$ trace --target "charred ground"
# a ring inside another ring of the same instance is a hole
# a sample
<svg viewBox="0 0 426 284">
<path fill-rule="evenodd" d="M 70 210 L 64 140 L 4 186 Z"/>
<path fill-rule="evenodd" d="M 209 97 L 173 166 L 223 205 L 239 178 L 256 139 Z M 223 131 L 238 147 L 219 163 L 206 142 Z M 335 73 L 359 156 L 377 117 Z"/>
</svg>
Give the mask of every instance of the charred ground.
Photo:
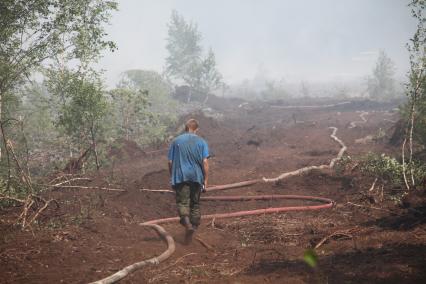
<svg viewBox="0 0 426 284">
<path fill-rule="evenodd" d="M 230 283 L 329 283 L 358 282 L 379 283 L 424 282 L 426 278 L 426 225 L 424 196 L 419 193 L 411 194 L 404 209 L 387 198 L 376 205 L 365 193 L 374 181 L 360 175 L 356 168 L 343 173 L 315 171 L 307 175 L 291 178 L 278 184 L 261 184 L 219 193 L 227 195 L 292 194 L 312 195 L 332 198 L 336 203 L 333 209 L 314 212 L 300 212 L 233 219 L 205 221 L 196 234 L 212 248 L 208 249 L 195 239 L 190 246 L 183 245 L 183 229 L 177 224 L 164 225 L 177 242 L 177 250 L 171 258 L 158 266 L 145 268 L 124 279 L 122 283 L 160 282 L 164 283 L 189 282 Z M 134 262 L 157 255 L 164 250 L 164 244 L 156 233 L 137 224 L 156 218 L 175 216 L 176 212 L 173 195 L 140 191 L 140 189 L 168 189 L 168 179 L 166 154 L 167 144 L 152 150 L 142 150 L 132 143 L 122 143 L 121 148 L 113 150 L 114 163 L 100 172 L 88 176 L 92 181 L 81 181 L 80 185 L 122 188 L 127 192 L 117 192 L 104 190 L 60 188 L 44 193 L 59 202 L 59 208 L 47 210 L 31 230 L 23 231 L 13 223 L 20 211 L 16 208 L 1 212 L 0 269 L 2 283 L 84 283 L 100 279 Z M 348 146 L 347 156 L 359 156 L 371 151 L 379 153 L 398 153 L 400 148 L 387 143 L 398 114 L 392 110 L 396 105 L 386 105 L 365 101 L 353 101 L 349 103 L 322 100 L 298 101 L 285 104 L 281 102 L 255 104 L 213 97 L 209 102 L 211 108 L 192 115 L 200 121 L 200 133 L 209 143 L 212 155 L 211 164 L 211 184 L 223 184 L 263 177 L 274 177 L 281 173 L 312 165 L 327 164 L 339 152 L 339 146 L 329 137 L 331 125 L 338 128 L 337 136 Z M 203 214 L 228 212 L 303 203 L 292 201 L 250 201 L 246 202 L 204 202 L 202 206 Z M 325 237 L 337 232 L 347 233 L 332 237 L 317 249 L 319 260 L 316 268 L 309 268 L 303 260 L 305 250 L 313 247 Z M 377 134 L 381 128 L 389 137 L 357 144 L 356 139 Z M 350 129 L 351 122 L 360 120 L 360 111 L 368 111 L 367 121 Z M 296 105 L 329 105 L 322 108 L 286 108 Z"/>
</svg>

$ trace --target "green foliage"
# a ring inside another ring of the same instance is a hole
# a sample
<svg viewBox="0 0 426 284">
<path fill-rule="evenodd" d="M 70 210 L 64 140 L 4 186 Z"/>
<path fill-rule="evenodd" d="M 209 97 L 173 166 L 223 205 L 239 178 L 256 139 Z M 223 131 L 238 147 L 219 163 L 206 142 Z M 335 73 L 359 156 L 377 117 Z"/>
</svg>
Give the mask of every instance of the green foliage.
<svg viewBox="0 0 426 284">
<path fill-rule="evenodd" d="M 197 80 L 196 84 L 198 91 L 204 94 L 209 94 L 210 91 L 219 89 L 222 85 L 222 76 L 219 72 L 216 67 L 216 61 L 215 56 L 212 49 L 210 48 L 207 55 L 205 59 L 200 62 L 200 71 L 193 75 Z"/>
<path fill-rule="evenodd" d="M 168 111 L 170 107 L 174 108 L 175 106 L 171 99 L 171 95 L 172 89 L 170 85 L 160 74 L 154 71 L 142 70 L 134 69 L 136 70 L 130 70 L 123 72 L 122 79 L 118 84 L 118 88 L 131 88 L 131 89 L 144 91 L 147 93 L 146 98 L 149 102 L 149 106 L 151 110 L 156 112 L 163 111 Z"/>
<path fill-rule="evenodd" d="M 168 36 L 166 48 L 168 50 L 169 54 L 166 60 L 166 70 L 169 76 L 182 79 L 185 81 L 190 81 L 192 77 L 191 74 L 192 70 L 198 65 L 202 53 L 202 49 L 200 45 L 201 35 L 197 27 L 194 23 L 187 23 L 183 17 L 179 15 L 177 11 L 173 9 L 170 22 L 168 25 Z"/>
<path fill-rule="evenodd" d="M 380 154 L 372 153 L 371 152 L 362 158 L 360 165 L 360 168 L 363 173 L 373 177 L 377 177 L 393 186 L 401 186 L 403 183 L 402 166 L 396 159 L 391 157 L 384 154 L 378 155 Z"/>
<path fill-rule="evenodd" d="M 175 111 L 178 103 L 171 98 L 171 86 L 163 79 L 161 75 L 154 71 L 138 70 L 130 70 L 123 73 L 123 77 L 117 88 L 111 92 L 111 95 L 113 104 L 114 120 L 119 122 L 118 131 L 118 135 L 128 140 L 133 140 L 143 145 L 152 144 L 158 144 L 164 142 L 168 137 L 168 127 L 177 121 L 177 115 Z"/>
<path fill-rule="evenodd" d="M 360 164 L 360 168 L 362 173 L 375 178 L 379 178 L 382 183 L 388 185 L 392 187 L 401 187 L 404 185 L 403 170 L 403 165 L 396 159 L 392 157 L 383 154 L 369 153 L 365 156 L 361 159 Z M 426 180 L 426 165 L 418 161 L 414 161 L 411 163 L 406 163 L 406 172 L 408 173 L 412 171 L 416 184 L 420 184 Z"/>
<path fill-rule="evenodd" d="M 16 155 L 29 175 L 32 171 L 27 162 L 45 154 L 38 168 L 39 169 L 50 163 L 49 155 L 52 150 L 51 145 L 63 141 L 53 124 L 54 120 L 64 119 L 71 116 L 72 110 L 66 111 L 66 107 L 82 105 L 77 97 L 70 99 L 69 94 L 74 90 L 67 90 L 58 84 L 52 93 L 59 96 L 50 96 L 43 86 L 33 83 L 26 84 L 34 73 L 40 71 L 47 64 L 64 66 L 71 60 L 78 70 L 89 70 L 89 64 L 98 59 L 103 49 L 115 50 L 114 42 L 105 39 L 106 34 L 104 28 L 110 17 L 110 12 L 117 8 L 116 2 L 99 0 L 72 0 L 30 1 L 6 0 L 0 2 L 0 96 L 1 110 L 0 119 L 5 129 L 5 138 L 13 142 Z M 12 186 L 15 181 L 19 184 L 20 180 L 16 178 L 16 173 L 9 175 L 14 170 L 5 150 L 3 138 L 0 142 L 1 150 L 1 166 L 6 165 L 1 171 L 1 175 L 8 181 L 10 194 L 12 192 Z M 87 121 L 86 111 L 81 118 L 74 114 L 75 118 Z M 66 82 L 74 80 L 75 76 L 71 72 L 69 80 L 61 80 Z M 89 92 L 90 87 L 84 82 L 85 87 L 78 87 Z M 63 125 L 70 133 L 72 127 Z M 60 109 L 62 117 L 58 118 L 58 109 Z M 92 106 L 97 99 L 93 95 Z M 45 153 L 41 154 L 43 145 Z"/>
<path fill-rule="evenodd" d="M 68 138 L 66 142 L 71 153 L 75 150 L 80 156 L 86 149 L 91 148 L 94 155 L 96 167 L 99 169 L 100 165 L 99 160 L 99 151 L 98 142 L 104 138 L 106 129 L 108 125 L 106 119 L 110 106 L 99 74 L 91 69 L 87 70 L 81 69 L 74 70 L 63 68 L 55 69 L 51 68 L 46 72 L 47 76 L 46 85 L 49 92 L 56 100 L 57 114 L 55 118 L 55 124 L 61 136 L 64 135 Z"/>
<path fill-rule="evenodd" d="M 62 75 L 51 77 L 48 82 L 49 90 L 54 94 L 58 89 L 62 87 L 59 95 L 62 96 L 63 102 L 59 110 L 59 113 L 56 124 L 64 130 L 66 134 L 73 138 L 76 143 L 80 141 L 85 142 L 92 140 L 92 136 L 97 134 L 101 131 L 104 118 L 108 109 L 108 103 L 104 95 L 103 85 L 97 73 L 86 73 L 74 72 L 70 70 L 61 70 L 57 71 Z"/>
<path fill-rule="evenodd" d="M 311 267 L 313 268 L 317 266 L 318 260 L 317 254 L 316 254 L 315 250 L 309 249 L 304 252 L 303 260 L 305 261 L 306 265 L 307 264 Z"/>
<path fill-rule="evenodd" d="M 336 162 L 333 168 L 337 176 L 342 176 L 350 163 L 352 162 L 352 158 L 350 156 L 346 155 L 344 155 Z"/>
<path fill-rule="evenodd" d="M 146 109 L 148 104 L 147 93 L 142 91 L 129 88 L 118 88 L 111 91 L 110 93 L 112 100 L 112 107 L 113 111 L 111 119 L 115 126 L 118 136 L 126 139 L 127 140 L 136 140 L 141 134 L 141 129 L 143 124 L 150 119 L 150 114 Z"/>
<path fill-rule="evenodd" d="M 55 138 L 55 127 L 53 121 L 55 107 L 52 96 L 50 95 L 45 86 L 36 82 L 31 82 L 26 84 L 21 91 L 22 97 L 22 106 L 19 113 L 21 116 L 24 123 L 24 130 L 26 135 L 31 138 L 31 143 L 36 143 L 35 147 L 43 143 L 47 140 Z"/>
<path fill-rule="evenodd" d="M 144 132 L 139 141 L 143 145 L 159 145 L 163 143 L 168 139 L 170 135 L 170 131 L 169 126 L 175 124 L 177 120 L 176 116 L 172 115 L 157 115 L 152 117 L 148 124 L 146 124 L 144 128 Z"/>
<path fill-rule="evenodd" d="M 395 66 L 393 62 L 386 54 L 384 50 L 381 50 L 378 57 L 375 67 L 374 67 L 372 76 L 368 80 L 368 91 L 370 98 L 378 100 L 387 100 L 392 99 L 396 97 L 395 84 L 394 76 L 395 72 Z"/>
<path fill-rule="evenodd" d="M 413 119 L 413 138 L 422 145 L 423 149 L 426 144 L 426 59 L 426 18 L 424 14 L 426 3 L 424 0 L 412 0 L 410 5 L 413 17 L 418 21 L 417 30 L 407 46 L 410 53 L 410 65 L 409 82 L 406 87 L 406 93 L 409 99 L 406 105 L 401 108 L 402 117 L 407 121 L 407 125 L 411 125 L 411 119 Z"/>
<path fill-rule="evenodd" d="M 73 58 L 85 58 L 86 62 L 93 59 L 97 58 L 101 50 L 107 48 L 112 49 L 116 48 L 113 43 L 104 39 L 105 33 L 103 26 L 109 19 L 111 10 L 116 10 L 117 4 L 113 1 L 87 0 L 66 0 L 32 1 L 6 0 L 0 2 L 0 35 L 1 41 L 0 64 L 0 96 L 11 90 L 27 77 L 48 58 L 53 58 L 60 54 L 67 60 Z"/>
<path fill-rule="evenodd" d="M 188 101 L 191 99 L 191 95 L 194 94 L 197 96 L 207 96 L 212 91 L 219 89 L 222 85 L 222 76 L 216 68 L 216 62 L 214 54 L 211 48 L 203 59 L 203 51 L 200 43 L 201 35 L 195 24 L 186 22 L 184 18 L 173 10 L 170 22 L 168 26 L 168 35 L 166 48 L 169 54 L 166 60 L 166 74 L 171 77 L 189 86 L 191 92 Z"/>
</svg>

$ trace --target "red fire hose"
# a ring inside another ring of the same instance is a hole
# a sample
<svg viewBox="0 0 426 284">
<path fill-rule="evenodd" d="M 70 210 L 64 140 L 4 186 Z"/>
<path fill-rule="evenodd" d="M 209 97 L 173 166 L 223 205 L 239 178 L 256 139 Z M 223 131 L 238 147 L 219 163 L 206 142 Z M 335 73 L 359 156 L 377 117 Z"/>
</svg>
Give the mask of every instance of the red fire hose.
<svg viewBox="0 0 426 284">
<path fill-rule="evenodd" d="M 305 200 L 326 203 L 319 205 L 314 205 L 292 206 L 258 209 L 254 210 L 240 211 L 228 213 L 221 213 L 217 214 L 203 215 L 202 219 L 226 218 L 247 216 L 285 212 L 294 211 L 300 211 L 317 210 L 331 208 L 334 203 L 332 199 L 320 197 L 297 195 L 259 195 L 257 196 L 221 196 L 201 197 L 201 200 L 208 201 L 237 201 L 260 200 L 269 200 L 286 199 Z M 180 217 L 171 217 L 152 220 L 139 224 L 143 226 L 148 226 L 156 230 L 162 238 L 166 241 L 168 248 L 158 257 L 143 261 L 130 265 L 108 277 L 92 283 L 103 284 L 108 284 L 117 282 L 136 270 L 148 264 L 157 264 L 171 256 L 175 250 L 175 245 L 172 237 L 160 226 L 157 224 L 161 224 L 178 221 Z M 240 187 L 242 183 L 236 183 L 235 186 L 217 186 L 206 189 L 207 191 L 222 190 L 231 188 Z M 243 185 L 250 185 L 260 182 L 260 180 L 252 180 Z"/>
<path fill-rule="evenodd" d="M 302 211 L 317 210 L 331 208 L 334 203 L 331 199 L 320 197 L 309 196 L 295 195 L 260 195 L 258 196 L 223 196 L 205 197 L 201 197 L 201 200 L 208 201 L 237 201 L 260 200 L 294 199 L 301 200 L 317 201 L 326 204 L 317 205 L 291 206 L 270 208 L 258 209 L 254 210 L 240 211 L 228 213 L 224 213 L 205 215 L 202 216 L 202 219 L 224 218 L 239 217 L 245 216 L 266 214 L 286 212 L 291 211 Z M 173 217 L 169 218 L 165 218 L 152 220 L 143 223 L 140 225 L 155 224 L 162 224 L 170 222 L 178 221 L 180 217 Z"/>
</svg>

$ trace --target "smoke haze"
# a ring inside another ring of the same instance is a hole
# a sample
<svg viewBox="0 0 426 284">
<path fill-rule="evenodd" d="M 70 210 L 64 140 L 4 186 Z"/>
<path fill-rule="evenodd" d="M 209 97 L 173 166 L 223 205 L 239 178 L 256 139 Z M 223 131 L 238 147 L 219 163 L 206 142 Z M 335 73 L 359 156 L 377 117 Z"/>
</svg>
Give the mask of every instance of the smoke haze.
<svg viewBox="0 0 426 284">
<path fill-rule="evenodd" d="M 268 0 L 264 1 L 246 0 L 220 0 L 210 1 L 188 0 L 137 1 L 123 0 L 119 2 L 119 11 L 113 14 L 111 25 L 106 28 L 110 38 L 118 44 L 118 50 L 113 53 L 107 53 L 99 64 L 100 68 L 105 69 L 108 86 L 115 86 L 121 72 L 130 69 L 147 69 L 162 72 L 167 52 L 165 48 L 167 35 L 167 27 L 172 9 L 176 9 L 186 20 L 196 23 L 203 37 L 202 44 L 206 50 L 211 46 L 215 53 L 219 71 L 223 74 L 225 82 L 233 84 L 260 76 L 267 78 L 289 82 L 299 82 L 303 80 L 314 82 L 343 81 L 357 80 L 370 74 L 380 49 L 384 49 L 388 55 L 396 63 L 396 76 L 402 78 L 408 70 L 408 53 L 405 46 L 415 31 L 415 23 L 405 0 L 324 0 L 294 1 Z"/>
</svg>

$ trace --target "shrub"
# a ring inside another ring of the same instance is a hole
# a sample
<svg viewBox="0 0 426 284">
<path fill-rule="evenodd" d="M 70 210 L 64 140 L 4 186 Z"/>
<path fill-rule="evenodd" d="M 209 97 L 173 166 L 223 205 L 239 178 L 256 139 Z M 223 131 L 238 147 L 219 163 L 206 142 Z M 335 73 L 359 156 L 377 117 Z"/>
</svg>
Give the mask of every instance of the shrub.
<svg viewBox="0 0 426 284">
<path fill-rule="evenodd" d="M 392 157 L 388 156 L 384 154 L 368 153 L 367 155 L 361 158 L 360 166 L 361 172 L 369 176 L 377 178 L 384 184 L 388 185 L 392 187 L 402 187 L 404 184 L 403 169 L 403 165 L 396 159 Z M 426 165 L 418 161 L 414 161 L 411 163 L 406 163 L 406 170 L 407 178 L 412 175 L 410 173 L 412 172 L 416 184 L 422 184 L 426 179 Z"/>
</svg>

